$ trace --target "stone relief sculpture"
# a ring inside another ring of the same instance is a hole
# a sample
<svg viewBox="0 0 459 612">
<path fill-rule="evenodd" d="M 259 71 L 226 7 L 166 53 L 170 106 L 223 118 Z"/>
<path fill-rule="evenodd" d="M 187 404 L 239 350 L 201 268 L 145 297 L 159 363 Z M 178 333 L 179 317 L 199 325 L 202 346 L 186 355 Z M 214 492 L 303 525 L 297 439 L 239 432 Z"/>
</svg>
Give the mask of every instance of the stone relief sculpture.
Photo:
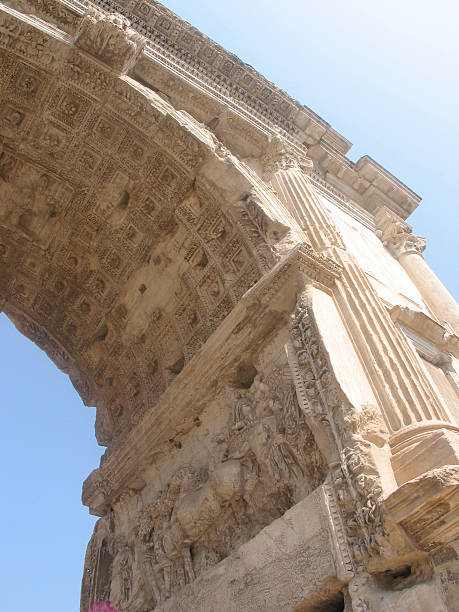
<svg viewBox="0 0 459 612">
<path fill-rule="evenodd" d="M 336 611 L 406 609 L 453 610 L 458 557 L 457 425 L 441 394 L 454 403 L 457 393 L 458 307 L 421 258 L 426 241 L 414 235 L 405 220 L 420 198 L 368 157 L 353 163 L 345 156 L 350 144 L 319 117 L 156 2 L 125 0 L 6 0 L 0 8 L 0 305 L 18 329 L 44 350 L 71 379 L 86 405 L 97 406 L 96 438 L 108 450 L 84 484 L 83 501 L 99 519 L 87 551 L 81 597 L 81 612 L 92 612 L 101 601 L 121 612 L 234 609 Z M 340 224 L 345 216 L 391 269 L 404 268 L 419 295 L 416 312 L 387 286 L 382 298 Z"/>
<path fill-rule="evenodd" d="M 113 562 L 115 554 L 115 545 L 111 522 L 111 516 L 98 521 L 95 528 L 94 533 L 88 546 L 85 561 L 82 588 L 82 604 L 86 610 L 90 605 L 100 601 L 108 601 L 110 597 L 110 592 L 112 580 L 112 576 Z"/>
<path fill-rule="evenodd" d="M 158 604 L 171 596 L 172 591 L 194 581 L 194 572 L 191 560 L 190 549 L 191 542 L 185 533 L 177 516 L 179 505 L 187 491 L 193 491 L 197 483 L 197 475 L 191 470 L 183 469 L 176 473 L 166 492 L 151 506 L 144 511 L 143 519 L 144 523 L 140 532 L 144 545 L 144 563 L 147 568 L 146 574 L 152 581 L 150 585 L 155 601 Z"/>
<path fill-rule="evenodd" d="M 212 470 L 184 466 L 175 472 L 168 485 L 154 501 L 139 512 L 136 532 L 132 534 L 129 544 L 118 544 L 113 561 L 113 574 L 116 578 L 111 589 L 111 597 L 121 610 L 129 610 L 134 592 L 137 588 L 137 601 L 158 606 L 210 567 L 233 552 L 237 547 L 286 510 L 307 491 L 313 490 L 325 477 L 325 464 L 299 408 L 284 356 L 284 363 L 266 377 L 258 372 L 249 388 L 227 387 L 226 394 L 227 428 L 217 436 L 221 459 Z M 132 583 L 134 556 L 132 550 L 136 550 L 141 566 L 142 584 L 136 588 Z M 94 562 L 92 557 L 88 557 L 88 567 Z"/>
<path fill-rule="evenodd" d="M 327 481 L 338 506 L 343 524 L 352 567 L 359 567 L 371 557 L 391 552 L 381 511 L 382 488 L 371 447 L 387 445 L 387 430 L 378 412 L 370 405 L 358 410 L 351 405 L 337 382 L 319 334 L 307 293 L 300 295 L 291 325 L 291 344 L 285 347 L 284 357 L 266 374 L 257 373 L 248 388 L 226 387 L 227 428 L 217 436 L 221 459 L 212 470 L 184 466 L 175 472 L 166 489 L 139 516 L 139 528 L 130 545 L 142 548 L 144 590 L 157 607 L 207 569 L 230 554 L 238 545 L 254 536 L 260 529 L 282 514 L 307 492 L 314 490 L 327 476 L 325 457 L 330 461 Z M 116 573 L 123 578 L 116 596 L 121 607 L 129 598 L 129 554 L 125 548 L 115 558 Z M 312 431 L 326 431 L 317 442 Z"/>
<path fill-rule="evenodd" d="M 121 71 L 127 67 L 128 63 L 133 61 L 135 55 L 139 53 L 146 42 L 145 38 L 129 27 L 131 22 L 121 14 L 106 15 L 94 7 L 91 7 L 89 12 L 80 25 L 76 38 L 76 43 L 80 48 L 97 57 L 113 69 Z"/>
</svg>

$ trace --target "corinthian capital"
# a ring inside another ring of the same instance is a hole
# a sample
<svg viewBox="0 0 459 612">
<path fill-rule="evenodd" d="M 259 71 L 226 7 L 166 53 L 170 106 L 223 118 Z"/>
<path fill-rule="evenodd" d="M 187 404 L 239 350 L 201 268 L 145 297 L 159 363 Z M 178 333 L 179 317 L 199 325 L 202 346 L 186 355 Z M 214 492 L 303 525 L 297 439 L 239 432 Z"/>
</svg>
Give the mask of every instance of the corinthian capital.
<svg viewBox="0 0 459 612">
<path fill-rule="evenodd" d="M 308 174 L 313 169 L 313 163 L 311 159 L 305 155 L 291 148 L 282 138 L 275 136 L 271 140 L 262 159 L 263 165 L 263 170 L 266 181 L 275 173 L 279 171 L 285 171 L 291 169 L 295 169 Z"/>
<path fill-rule="evenodd" d="M 395 257 L 399 258 L 402 255 L 410 253 L 414 253 L 421 254 L 424 250 L 426 246 L 426 242 L 424 238 L 412 234 L 411 227 L 408 231 L 403 228 L 402 229 L 398 223 L 393 226 L 391 235 L 385 240 L 383 240 L 383 243 Z"/>
<path fill-rule="evenodd" d="M 426 246 L 426 242 L 424 238 L 413 234 L 411 226 L 406 223 L 384 206 L 378 212 L 375 219 L 377 229 L 376 233 L 383 243 L 386 248 L 390 251 L 392 255 L 398 259 L 401 255 L 412 253 L 422 254 Z"/>
</svg>

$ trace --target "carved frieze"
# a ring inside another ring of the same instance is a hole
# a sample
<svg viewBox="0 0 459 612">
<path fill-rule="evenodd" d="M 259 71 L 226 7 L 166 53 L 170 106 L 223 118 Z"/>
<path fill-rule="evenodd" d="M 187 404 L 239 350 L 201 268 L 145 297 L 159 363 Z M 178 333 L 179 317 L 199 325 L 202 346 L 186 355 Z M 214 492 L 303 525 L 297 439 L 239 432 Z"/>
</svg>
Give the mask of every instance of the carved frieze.
<svg viewBox="0 0 459 612">
<path fill-rule="evenodd" d="M 48 17 L 58 28 L 3 7 L 0 13 L 0 134 L 0 306 L 22 332 L 39 345 L 71 379 L 85 402 L 97 405 L 96 437 L 107 449 L 100 466 L 85 482 L 82 501 L 101 517 L 88 548 L 82 594 L 82 611 L 101 601 L 112 601 L 122 612 L 146 612 L 164 604 L 236 550 L 314 491 L 327 507 L 348 577 L 392 552 L 379 460 L 388 451 L 387 432 L 378 409 L 371 405 L 354 406 L 340 386 L 321 334 L 309 293 L 296 294 L 308 285 L 340 305 L 367 291 L 361 334 L 371 325 L 374 302 L 367 285 L 354 289 L 346 257 L 336 257 L 343 267 L 314 249 L 336 254 L 344 246 L 319 206 L 304 224 L 322 240 L 303 245 L 304 227 L 274 193 L 295 186 L 297 203 L 316 198 L 312 184 L 301 179 L 313 170 L 307 146 L 324 137 L 320 147 L 330 149 L 329 171 L 340 171 L 345 143 L 316 121 L 314 137 L 304 139 L 305 111 L 254 72 L 155 3 L 100 0 L 99 5 L 120 10 L 113 14 L 66 0 L 65 5 L 43 0 L 20 0 L 36 15 Z M 387 506 L 400 514 L 398 522 L 428 550 L 442 534 L 440 520 L 455 521 L 454 509 L 442 514 L 434 504 L 455 502 L 455 491 L 450 486 L 445 494 L 431 496 L 420 514 L 404 512 L 405 497 L 392 497 Z M 381 219 L 381 240 L 395 254 L 422 252 L 424 245 L 399 218 Z M 364 610 L 367 602 L 356 586 L 353 607 Z M 230 132 L 247 145 L 234 151 Z M 150 61 L 149 80 L 136 80 Z M 374 333 L 376 349 L 367 354 L 372 359 L 383 341 Z M 351 162 L 345 163 L 346 176 L 356 177 Z M 416 518 L 427 534 L 425 541 L 420 537 Z M 267 183 L 277 173 L 287 180 Z M 394 360 L 395 349 L 380 360 Z"/>
<path fill-rule="evenodd" d="M 137 605 L 153 602 L 153 607 L 160 605 L 209 568 L 230 554 L 238 546 L 283 513 L 307 492 L 315 489 L 325 478 L 325 464 L 298 404 L 286 363 L 281 361 L 266 377 L 258 372 L 249 388 L 227 387 L 225 393 L 226 426 L 216 437 L 217 456 L 211 457 L 211 464 L 198 469 L 190 465 L 185 465 L 176 470 L 166 487 L 149 503 L 138 511 L 136 528 L 127 539 L 124 531 L 123 544 L 114 557 L 110 599 L 122 610 L 129 609 L 136 586 L 132 582 L 134 558 L 133 549 L 141 566 L 142 581 L 137 591 Z M 115 501 L 115 518 L 125 512 L 126 508 Z M 89 566 L 87 574 L 92 575 L 95 570 Z M 97 563 L 91 556 L 86 563 Z"/>
<path fill-rule="evenodd" d="M 5 11 L 0 11 L 0 49 L 8 49 L 24 59 L 43 66 L 50 67 L 55 63 L 59 47 L 59 43 L 54 37 L 47 33 L 39 30 L 30 23 L 22 21 L 16 17 L 20 14 L 12 15 Z M 26 80 L 21 80 L 20 85 L 25 92 L 30 92 L 35 84 Z"/>
<path fill-rule="evenodd" d="M 228 56 L 221 48 L 185 23 L 177 19 L 175 15 L 160 5 L 148 2 L 144 2 L 132 8 L 122 0 L 117 2 L 98 0 L 96 4 L 109 11 L 129 15 L 133 27 L 150 39 L 152 51 L 159 52 L 166 58 L 184 62 L 188 72 L 202 79 L 203 75 L 215 87 L 224 92 L 227 97 L 236 101 L 240 107 L 255 112 L 266 123 L 274 122 L 291 137 L 295 138 L 299 131 L 293 120 L 296 114 L 302 106 L 292 100 L 248 66 L 233 56 Z"/>
<path fill-rule="evenodd" d="M 19 10 L 25 14 L 33 14 L 49 22 L 56 24 L 59 28 L 69 32 L 74 32 L 78 26 L 82 16 L 86 13 L 87 8 L 84 4 L 78 0 L 72 0 L 69 2 L 58 2 L 51 0 L 16 0 L 8 4 L 13 4 L 14 9 Z"/>
</svg>

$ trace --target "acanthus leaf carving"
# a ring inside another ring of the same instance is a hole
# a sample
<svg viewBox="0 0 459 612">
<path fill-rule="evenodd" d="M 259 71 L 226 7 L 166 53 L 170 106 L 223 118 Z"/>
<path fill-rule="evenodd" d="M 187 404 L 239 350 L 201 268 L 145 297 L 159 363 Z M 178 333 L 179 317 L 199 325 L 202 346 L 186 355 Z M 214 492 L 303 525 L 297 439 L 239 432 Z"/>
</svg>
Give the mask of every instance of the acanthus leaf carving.
<svg viewBox="0 0 459 612">
<path fill-rule="evenodd" d="M 412 253 L 422 254 L 426 247 L 426 239 L 413 234 L 411 226 L 395 215 L 385 207 L 381 207 L 375 218 L 377 229 L 377 234 L 386 248 L 390 251 L 393 256 L 397 258 L 405 254 Z"/>
<path fill-rule="evenodd" d="M 297 169 L 307 174 L 311 172 L 314 166 L 313 161 L 302 152 L 295 150 L 290 146 L 286 144 L 285 140 L 277 136 L 273 136 L 262 159 L 263 163 L 264 177 L 267 182 L 273 174 L 282 170 L 286 171 L 292 168 Z"/>
<path fill-rule="evenodd" d="M 346 534 L 346 546 L 350 548 L 355 566 L 360 567 L 372 556 L 383 554 L 391 548 L 387 538 L 381 506 L 383 492 L 377 467 L 374 462 L 371 451 L 372 443 L 387 441 L 388 433 L 377 410 L 368 406 L 359 412 L 349 401 L 337 381 L 316 324 L 311 304 L 306 293 L 300 296 L 292 322 L 291 335 L 291 350 L 294 354 L 290 361 L 297 387 L 300 403 L 322 450 L 328 457 L 330 465 L 329 482 L 339 507 Z"/>
</svg>

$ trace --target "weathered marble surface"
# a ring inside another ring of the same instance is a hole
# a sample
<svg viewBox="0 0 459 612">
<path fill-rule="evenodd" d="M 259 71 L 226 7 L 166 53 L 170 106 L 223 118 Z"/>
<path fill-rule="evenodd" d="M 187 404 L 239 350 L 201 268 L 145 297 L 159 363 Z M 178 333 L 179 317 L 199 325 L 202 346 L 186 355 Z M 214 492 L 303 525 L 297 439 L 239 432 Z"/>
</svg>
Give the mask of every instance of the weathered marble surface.
<svg viewBox="0 0 459 612">
<path fill-rule="evenodd" d="M 0 308 L 70 376 L 85 403 L 97 406 L 96 436 L 107 452 L 83 486 L 83 501 L 99 519 L 86 553 L 81 612 L 101 601 L 111 601 L 119 611 L 186 610 L 301 610 L 306 611 L 453 610 L 457 599 L 458 361 L 457 308 L 421 259 L 426 240 L 415 235 L 405 220 L 420 198 L 367 156 L 353 164 L 345 156 L 350 144 L 321 119 L 154 1 L 102 0 L 89 4 L 68 0 L 9 0 L 0 10 Z"/>
</svg>

